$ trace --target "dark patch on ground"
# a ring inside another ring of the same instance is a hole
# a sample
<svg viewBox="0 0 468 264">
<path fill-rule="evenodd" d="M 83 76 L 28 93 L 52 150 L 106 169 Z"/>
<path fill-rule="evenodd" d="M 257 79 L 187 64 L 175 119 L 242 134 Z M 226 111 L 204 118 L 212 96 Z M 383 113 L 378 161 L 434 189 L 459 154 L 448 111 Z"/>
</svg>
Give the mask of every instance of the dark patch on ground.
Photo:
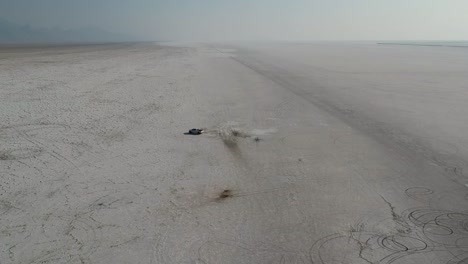
<svg viewBox="0 0 468 264">
<path fill-rule="evenodd" d="M 224 200 L 230 198 L 234 196 L 232 190 L 227 189 L 225 190 L 219 194 L 218 198 L 216 199 L 219 201 Z"/>
<path fill-rule="evenodd" d="M 11 151 L 2 151 L 4 152 L 0 152 L 0 160 L 6 161 L 9 160 L 14 160 L 16 159 L 14 155 L 13 155 Z"/>
</svg>

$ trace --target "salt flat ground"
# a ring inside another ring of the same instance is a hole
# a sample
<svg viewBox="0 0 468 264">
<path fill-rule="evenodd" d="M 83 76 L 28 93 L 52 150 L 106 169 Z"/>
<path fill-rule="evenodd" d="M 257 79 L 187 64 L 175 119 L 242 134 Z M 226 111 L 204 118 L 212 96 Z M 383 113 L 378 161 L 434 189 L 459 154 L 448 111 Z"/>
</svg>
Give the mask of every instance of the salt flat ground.
<svg viewBox="0 0 468 264">
<path fill-rule="evenodd" d="M 360 43 L 181 45 L 165 46 L 149 43 L 40 47 L 2 47 L 0 51 L 0 263 L 359 263 L 468 263 L 468 48 L 393 46 Z M 198 136 L 183 135 L 193 127 L 204 128 L 206 133 Z"/>
</svg>

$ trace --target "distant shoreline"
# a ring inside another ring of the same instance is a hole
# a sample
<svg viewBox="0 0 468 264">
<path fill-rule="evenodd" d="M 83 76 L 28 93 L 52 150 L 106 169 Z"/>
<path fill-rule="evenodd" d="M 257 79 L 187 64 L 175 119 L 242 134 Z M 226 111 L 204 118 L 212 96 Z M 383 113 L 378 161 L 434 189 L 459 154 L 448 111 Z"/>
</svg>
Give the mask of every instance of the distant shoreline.
<svg viewBox="0 0 468 264">
<path fill-rule="evenodd" d="M 125 47 L 133 45 L 142 44 L 156 44 L 159 42 L 141 41 L 134 41 L 132 42 L 87 42 L 79 43 L 75 42 L 61 43 L 19 43 L 15 44 L 11 43 L 0 43 L 0 53 L 9 52 L 29 51 L 44 50 L 67 49 L 79 48 L 83 48 L 87 49 L 92 48 L 119 47 Z"/>
<path fill-rule="evenodd" d="M 412 46 L 417 46 L 436 47 L 449 47 L 464 48 L 468 48 L 468 43 L 463 42 L 464 45 L 445 44 L 441 43 L 440 44 L 432 43 L 434 44 L 428 43 L 401 43 L 381 42 L 376 44 L 381 45 L 393 45 Z"/>
<path fill-rule="evenodd" d="M 135 41 L 136 42 L 53 42 L 49 43 L 45 42 L 41 42 L 33 43 L 35 42 L 28 43 L 20 42 L 22 43 L 0 42 L 0 48 L 38 48 L 45 47 L 43 48 L 56 47 L 63 47 L 86 46 L 91 46 L 110 45 L 129 44 L 136 43 L 140 43 Z"/>
</svg>

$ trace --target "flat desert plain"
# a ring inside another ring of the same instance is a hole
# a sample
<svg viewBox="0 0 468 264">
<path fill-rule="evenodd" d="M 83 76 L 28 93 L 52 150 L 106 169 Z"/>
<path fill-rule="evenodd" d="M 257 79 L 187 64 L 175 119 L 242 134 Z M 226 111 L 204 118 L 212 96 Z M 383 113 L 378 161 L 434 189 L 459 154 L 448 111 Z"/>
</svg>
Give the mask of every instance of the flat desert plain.
<svg viewBox="0 0 468 264">
<path fill-rule="evenodd" d="M 443 264 L 468 263 L 468 48 L 378 45 L 370 43 L 161 44 L 153 43 L 126 43 L 121 44 L 42 46 L 1 46 L 0 51 L 0 263 L 186 263 L 207 264 L 230 263 L 299 263 L 332 264 L 344 263 Z M 204 129 L 201 135 L 184 135 L 192 128 Z"/>
</svg>

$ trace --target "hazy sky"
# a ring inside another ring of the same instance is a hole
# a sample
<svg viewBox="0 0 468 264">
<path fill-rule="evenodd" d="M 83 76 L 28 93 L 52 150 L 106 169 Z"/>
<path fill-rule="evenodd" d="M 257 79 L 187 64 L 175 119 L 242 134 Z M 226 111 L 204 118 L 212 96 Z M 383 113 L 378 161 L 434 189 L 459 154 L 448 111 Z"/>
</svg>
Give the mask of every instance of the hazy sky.
<svg viewBox="0 0 468 264">
<path fill-rule="evenodd" d="M 468 0 L 246 0 L 0 0 L 0 17 L 14 22 L 43 27 L 77 28 L 91 26 L 96 26 L 107 30 L 135 35 L 146 39 L 173 40 L 401 40 L 468 40 Z"/>
</svg>

